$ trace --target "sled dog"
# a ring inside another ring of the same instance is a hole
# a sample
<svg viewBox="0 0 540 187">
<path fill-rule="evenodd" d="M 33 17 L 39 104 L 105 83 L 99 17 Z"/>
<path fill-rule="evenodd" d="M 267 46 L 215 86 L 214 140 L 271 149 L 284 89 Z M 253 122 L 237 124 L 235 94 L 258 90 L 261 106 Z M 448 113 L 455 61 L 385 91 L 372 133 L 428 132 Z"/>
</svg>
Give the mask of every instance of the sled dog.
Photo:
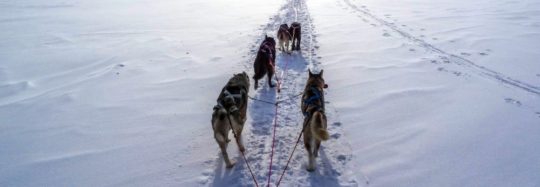
<svg viewBox="0 0 540 187">
<path fill-rule="evenodd" d="M 329 139 L 329 134 L 327 130 L 327 121 L 325 113 L 324 98 L 324 91 L 323 89 L 327 87 L 323 78 L 323 70 L 321 70 L 319 74 L 313 74 L 309 69 L 309 78 L 308 78 L 302 99 L 301 109 L 304 115 L 304 126 L 303 130 L 305 147 L 308 153 L 308 162 L 307 171 L 314 171 L 316 166 L 315 159 L 318 155 L 318 153 L 321 142 Z"/>
<path fill-rule="evenodd" d="M 279 42 L 280 50 L 287 53 L 290 53 L 289 46 L 289 42 L 291 41 L 292 37 L 292 36 L 289 31 L 289 28 L 287 24 L 281 24 L 279 28 L 277 33 L 277 37 Z"/>
<path fill-rule="evenodd" d="M 289 32 L 292 36 L 292 50 L 300 50 L 301 36 L 301 24 L 297 22 L 293 22 L 290 27 L 289 30 Z"/>
<path fill-rule="evenodd" d="M 246 120 L 246 113 L 248 101 L 249 81 L 249 76 L 244 72 L 239 74 L 235 74 L 226 84 L 219 95 L 217 101 L 217 105 L 214 106 L 211 122 L 214 133 L 214 137 L 220 148 L 227 168 L 232 168 L 235 163 L 229 159 L 227 151 L 227 146 L 230 141 L 228 137 L 229 131 L 234 130 L 233 134 L 238 144 L 240 152 L 244 152 L 245 150 L 241 137 L 243 126 Z"/>
<path fill-rule="evenodd" d="M 275 73 L 275 47 L 276 43 L 274 38 L 266 36 L 265 37 L 258 50 L 254 64 L 254 74 L 253 78 L 255 82 L 254 87 L 256 90 L 258 87 L 258 81 L 266 75 L 268 79 L 268 84 L 271 88 L 275 86 L 272 82 L 272 77 Z"/>
</svg>

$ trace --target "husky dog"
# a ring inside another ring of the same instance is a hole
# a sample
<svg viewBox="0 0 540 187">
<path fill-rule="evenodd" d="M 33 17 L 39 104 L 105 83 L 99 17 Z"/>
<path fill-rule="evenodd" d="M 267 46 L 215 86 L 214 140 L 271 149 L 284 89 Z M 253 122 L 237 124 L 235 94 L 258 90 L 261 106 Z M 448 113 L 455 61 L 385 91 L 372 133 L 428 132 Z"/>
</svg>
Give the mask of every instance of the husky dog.
<svg viewBox="0 0 540 187">
<path fill-rule="evenodd" d="M 244 72 L 243 73 L 234 75 L 222 90 L 217 100 L 217 104 L 213 109 L 212 119 L 211 120 L 215 138 L 221 150 L 227 168 L 232 168 L 235 164 L 229 158 L 226 150 L 228 142 L 230 142 L 228 135 L 230 130 L 232 130 L 241 152 L 245 152 L 245 149 L 241 139 L 241 135 L 244 124 L 246 120 L 246 113 L 248 101 L 249 79 L 248 75 Z"/>
<path fill-rule="evenodd" d="M 309 69 L 309 78 L 308 78 L 302 99 L 301 109 L 305 117 L 303 130 L 305 147 L 308 153 L 309 161 L 306 169 L 311 172 L 315 170 L 315 157 L 317 157 L 321 141 L 329 140 L 329 135 L 327 130 L 327 121 L 325 113 L 324 98 L 324 93 L 323 89 L 327 87 L 323 78 L 323 70 L 321 70 L 319 74 L 313 74 Z"/>
<path fill-rule="evenodd" d="M 271 37 L 265 36 L 264 40 L 261 44 L 258 51 L 254 64 L 254 70 L 255 72 L 253 78 L 255 82 L 254 87 L 256 90 L 258 87 L 258 80 L 267 75 L 268 79 L 268 84 L 271 88 L 275 86 L 272 82 L 272 77 L 275 72 L 275 49 L 276 41 Z"/>
<path fill-rule="evenodd" d="M 289 30 L 289 32 L 292 36 L 292 50 L 300 50 L 301 36 L 301 24 L 297 22 L 293 22 L 290 27 Z"/>
<path fill-rule="evenodd" d="M 289 28 L 287 24 L 281 24 L 279 28 L 277 34 L 277 38 L 278 38 L 281 51 L 285 52 L 290 53 L 290 50 L 288 50 L 289 46 L 289 43 L 292 38 L 292 36 L 289 31 Z"/>
</svg>

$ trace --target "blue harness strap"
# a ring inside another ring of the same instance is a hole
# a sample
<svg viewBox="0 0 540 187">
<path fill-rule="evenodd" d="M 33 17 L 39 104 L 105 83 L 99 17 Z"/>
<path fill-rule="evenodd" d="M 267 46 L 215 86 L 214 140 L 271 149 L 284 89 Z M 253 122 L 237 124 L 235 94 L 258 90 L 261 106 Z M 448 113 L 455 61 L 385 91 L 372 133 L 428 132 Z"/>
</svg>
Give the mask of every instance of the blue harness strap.
<svg viewBox="0 0 540 187">
<path fill-rule="evenodd" d="M 311 91 L 314 95 L 310 97 L 303 101 L 306 106 L 314 105 L 316 110 L 321 110 L 321 106 L 315 103 L 315 101 L 322 99 L 320 91 L 316 88 L 316 87 L 312 86 L 310 88 Z M 310 113 L 306 110 L 303 114 L 305 115 L 303 116 L 308 116 L 309 114 Z"/>
<path fill-rule="evenodd" d="M 272 58 L 273 60 L 273 55 L 274 55 L 271 47 L 269 43 L 268 45 L 269 42 L 265 41 L 261 44 L 260 51 L 261 51 L 265 53 L 267 53 L 267 54 L 271 60 Z"/>
<path fill-rule="evenodd" d="M 314 100 L 315 101 L 321 98 L 319 90 L 318 90 L 314 87 L 313 86 L 309 88 L 314 95 L 304 101 L 305 104 L 307 105 L 314 104 Z"/>
</svg>

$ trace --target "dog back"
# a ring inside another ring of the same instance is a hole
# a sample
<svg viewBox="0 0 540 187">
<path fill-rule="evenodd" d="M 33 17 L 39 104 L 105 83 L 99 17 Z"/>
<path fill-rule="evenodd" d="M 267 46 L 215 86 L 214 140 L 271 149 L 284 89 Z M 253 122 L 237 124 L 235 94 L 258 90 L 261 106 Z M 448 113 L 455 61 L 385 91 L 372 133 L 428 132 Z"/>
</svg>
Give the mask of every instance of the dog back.
<svg viewBox="0 0 540 187">
<path fill-rule="evenodd" d="M 301 24 L 297 22 L 293 22 L 289 28 L 289 33 L 294 34 L 292 35 L 296 35 L 295 38 L 298 37 L 301 31 Z"/>
<path fill-rule="evenodd" d="M 246 113 L 247 104 L 249 88 L 250 84 L 249 83 L 249 79 L 248 75 L 244 72 L 240 74 L 235 74 L 227 83 L 223 88 L 217 100 L 218 103 L 223 103 L 223 102 L 228 95 L 231 95 L 234 99 L 234 103 L 236 107 L 240 110 L 240 115 L 243 119 L 245 117 Z M 230 106 L 223 106 L 228 110 L 229 110 Z"/>
<path fill-rule="evenodd" d="M 291 37 L 289 32 L 289 28 L 287 24 L 281 24 L 279 28 L 277 34 L 279 40 L 287 40 L 291 38 L 289 37 Z"/>
</svg>

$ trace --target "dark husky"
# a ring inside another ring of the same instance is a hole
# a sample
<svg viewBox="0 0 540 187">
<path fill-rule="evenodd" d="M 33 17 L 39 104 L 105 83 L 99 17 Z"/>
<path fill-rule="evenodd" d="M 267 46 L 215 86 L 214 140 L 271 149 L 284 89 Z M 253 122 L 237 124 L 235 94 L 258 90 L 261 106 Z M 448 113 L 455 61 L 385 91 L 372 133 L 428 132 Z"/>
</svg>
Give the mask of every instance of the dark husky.
<svg viewBox="0 0 540 187">
<path fill-rule="evenodd" d="M 281 51 L 288 53 L 290 53 L 289 47 L 289 43 L 292 38 L 292 36 L 289 31 L 289 28 L 287 24 L 281 24 L 279 28 L 277 33 L 277 37 L 279 42 L 279 44 Z"/>
<path fill-rule="evenodd" d="M 268 86 L 272 87 L 276 86 L 272 83 L 272 77 L 275 72 L 275 49 L 276 41 L 271 37 L 265 36 L 264 40 L 261 44 L 258 51 L 254 64 L 254 69 L 255 73 L 253 77 L 255 81 L 254 88 L 257 89 L 258 87 L 258 80 L 262 78 L 266 74 L 268 78 Z"/>
<path fill-rule="evenodd" d="M 323 78 L 323 70 L 321 70 L 319 74 L 313 74 L 309 69 L 309 78 L 308 78 L 302 99 L 301 109 L 305 117 L 304 122 L 304 131 L 303 129 L 305 147 L 308 153 L 309 161 L 306 169 L 311 172 L 315 170 L 315 157 L 317 157 L 321 141 L 329 140 L 329 135 L 327 129 L 327 121 L 325 113 L 324 98 L 324 91 L 323 89 L 327 87 Z"/>
<path fill-rule="evenodd" d="M 246 151 L 241 139 L 241 135 L 244 124 L 246 120 L 246 113 L 248 101 L 249 79 L 248 75 L 244 72 L 243 73 L 234 75 L 222 90 L 217 100 L 217 104 L 213 109 L 212 120 L 211 120 L 215 138 L 221 150 L 227 168 L 232 168 L 235 163 L 230 161 L 226 150 L 228 142 L 230 142 L 228 135 L 231 128 L 234 128 L 234 134 L 240 150 L 242 152 Z"/>
<path fill-rule="evenodd" d="M 289 30 L 289 32 L 292 36 L 292 50 L 300 50 L 301 36 L 301 24 L 297 22 L 293 22 L 290 27 Z"/>
</svg>

